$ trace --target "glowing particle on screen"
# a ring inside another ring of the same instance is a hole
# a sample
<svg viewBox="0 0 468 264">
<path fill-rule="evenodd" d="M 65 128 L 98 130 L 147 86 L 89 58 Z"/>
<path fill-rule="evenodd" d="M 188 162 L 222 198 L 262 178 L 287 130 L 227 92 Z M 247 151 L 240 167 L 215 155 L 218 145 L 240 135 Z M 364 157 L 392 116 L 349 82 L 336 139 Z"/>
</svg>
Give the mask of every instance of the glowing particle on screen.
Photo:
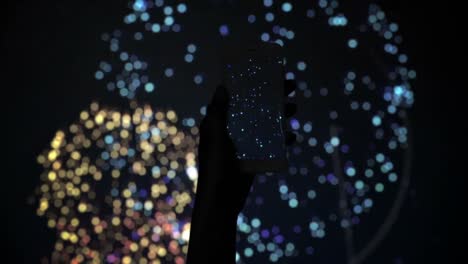
<svg viewBox="0 0 468 264">
<path fill-rule="evenodd" d="M 150 92 L 154 91 L 154 84 L 152 83 L 146 83 L 145 86 L 145 91 Z"/>
<path fill-rule="evenodd" d="M 356 39 L 352 39 L 348 40 L 348 46 L 353 49 L 357 47 L 358 45 L 358 43 Z"/>
<path fill-rule="evenodd" d="M 284 12 L 289 12 L 291 11 L 293 7 L 291 3 L 287 2 L 286 2 L 282 4 L 282 7 L 281 7 Z"/>
<path fill-rule="evenodd" d="M 180 3 L 177 7 L 177 11 L 180 13 L 185 13 L 187 11 L 187 7 L 186 4 L 182 3 Z"/>
<path fill-rule="evenodd" d="M 315 11 L 312 9 L 308 9 L 306 13 L 307 17 L 311 18 L 315 17 Z"/>
<path fill-rule="evenodd" d="M 374 116 L 372 119 L 372 124 L 375 126 L 380 126 L 382 122 L 381 117 L 378 116 Z"/>
<path fill-rule="evenodd" d="M 269 41 L 270 37 L 271 36 L 267 33 L 263 33 L 261 36 L 261 40 L 265 42 L 268 41 Z"/>
<path fill-rule="evenodd" d="M 155 33 L 159 33 L 161 30 L 161 28 L 160 24 L 156 23 L 154 23 L 151 28 L 151 30 Z"/>
<path fill-rule="evenodd" d="M 219 31 L 222 36 L 226 36 L 229 35 L 229 28 L 228 26 L 224 24 L 223 26 L 222 24 L 219 28 Z"/>
<path fill-rule="evenodd" d="M 269 12 L 265 15 L 265 20 L 269 22 L 272 22 L 273 21 L 275 17 L 273 13 Z"/>
<path fill-rule="evenodd" d="M 203 78 L 202 75 L 198 74 L 194 77 L 194 82 L 197 84 L 201 84 L 203 82 Z"/>
<path fill-rule="evenodd" d="M 174 18 L 171 16 L 167 16 L 164 20 L 164 24 L 168 26 L 171 26 L 174 22 Z"/>
<path fill-rule="evenodd" d="M 174 70 L 171 68 L 166 68 L 165 72 L 165 76 L 168 77 L 172 77 L 174 74 Z"/>
</svg>

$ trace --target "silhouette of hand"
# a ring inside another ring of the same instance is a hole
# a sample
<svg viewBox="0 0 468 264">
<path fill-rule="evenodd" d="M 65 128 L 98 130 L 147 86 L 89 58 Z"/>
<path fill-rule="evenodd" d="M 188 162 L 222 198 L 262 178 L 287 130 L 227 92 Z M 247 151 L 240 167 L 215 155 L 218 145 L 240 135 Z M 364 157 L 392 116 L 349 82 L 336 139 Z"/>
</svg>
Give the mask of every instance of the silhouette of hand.
<svg viewBox="0 0 468 264">
<path fill-rule="evenodd" d="M 188 251 L 186 260 L 187 264 L 212 263 L 219 263 L 228 264 L 235 263 L 237 220 L 238 215 L 242 209 L 251 187 L 255 175 L 241 172 L 234 145 L 227 132 L 227 115 L 229 96 L 225 86 L 219 85 L 216 90 L 211 102 L 207 108 L 207 113 L 200 126 L 200 139 L 198 151 L 199 169 L 199 175 L 193 210 Z"/>
</svg>

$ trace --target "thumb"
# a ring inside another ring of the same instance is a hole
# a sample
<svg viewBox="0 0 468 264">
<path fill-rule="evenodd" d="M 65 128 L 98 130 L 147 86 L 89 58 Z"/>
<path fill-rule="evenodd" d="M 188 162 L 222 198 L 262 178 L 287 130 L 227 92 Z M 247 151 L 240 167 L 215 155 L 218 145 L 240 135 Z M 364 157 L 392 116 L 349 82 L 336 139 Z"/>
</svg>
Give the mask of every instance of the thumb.
<svg viewBox="0 0 468 264">
<path fill-rule="evenodd" d="M 226 118 L 228 108 L 229 100 L 229 94 L 225 86 L 223 85 L 218 85 L 212 98 L 212 99 L 207 108 L 207 115 L 215 115 L 222 118 Z"/>
</svg>

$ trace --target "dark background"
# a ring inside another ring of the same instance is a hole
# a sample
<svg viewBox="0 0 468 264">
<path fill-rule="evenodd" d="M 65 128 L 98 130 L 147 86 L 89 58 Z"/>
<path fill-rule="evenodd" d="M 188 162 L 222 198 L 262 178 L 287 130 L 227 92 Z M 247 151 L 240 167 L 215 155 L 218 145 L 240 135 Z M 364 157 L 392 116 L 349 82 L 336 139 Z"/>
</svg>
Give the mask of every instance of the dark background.
<svg viewBox="0 0 468 264">
<path fill-rule="evenodd" d="M 70 120 L 75 120 L 81 110 L 87 107 L 92 99 L 105 97 L 106 91 L 92 78 L 100 55 L 104 49 L 103 45 L 97 45 L 101 33 L 110 29 L 121 22 L 127 1 L 104 0 L 96 1 L 9 1 L 3 11 L 5 20 L 1 40 L 3 55 L 1 93 L 5 113 L 2 126 L 5 142 L 3 164 L 8 166 L 2 173 L 3 215 L 7 220 L 2 229 L 4 248 L 13 259 L 6 263 L 38 263 L 40 258 L 52 251 L 54 236 L 53 231 L 46 228 L 46 220 L 35 216 L 35 209 L 24 202 L 39 182 L 40 167 L 35 165 L 36 156 L 53 136 L 56 130 L 67 125 Z M 452 151 L 448 144 L 448 137 L 463 142 L 463 138 L 448 132 L 450 127 L 461 127 L 462 119 L 453 119 L 452 110 L 462 111 L 454 101 L 465 87 L 455 81 L 457 73 L 451 69 L 454 61 L 461 61 L 461 55 L 454 52 L 461 45 L 460 16 L 455 11 L 461 7 L 451 6 L 441 6 L 436 3 L 394 0 L 390 1 L 377 1 L 391 18 L 399 23 L 404 39 L 404 45 L 418 73 L 415 89 L 415 105 L 411 112 L 414 128 L 415 150 L 411 191 L 398 220 L 390 233 L 367 263 L 398 263 L 396 257 L 401 256 L 402 263 L 451 263 L 447 250 L 455 246 L 455 240 L 449 236 L 449 231 L 455 231 L 456 237 L 462 238 L 465 234 L 457 225 L 462 222 L 459 211 L 463 207 L 461 197 L 463 182 L 460 177 L 464 175 L 448 165 L 449 155 Z"/>
</svg>

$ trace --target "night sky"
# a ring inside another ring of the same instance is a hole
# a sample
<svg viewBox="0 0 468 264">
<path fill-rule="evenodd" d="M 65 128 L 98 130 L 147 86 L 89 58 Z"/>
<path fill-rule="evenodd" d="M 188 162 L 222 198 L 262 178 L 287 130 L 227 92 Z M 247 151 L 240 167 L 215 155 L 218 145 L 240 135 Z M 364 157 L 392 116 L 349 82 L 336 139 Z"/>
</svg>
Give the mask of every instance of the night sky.
<svg viewBox="0 0 468 264">
<path fill-rule="evenodd" d="M 3 172 L 3 215 L 7 217 L 7 224 L 3 224 L 4 250 L 15 259 L 5 263 L 40 263 L 40 259 L 52 252 L 55 235 L 52 229 L 47 229 L 46 219 L 36 216 L 34 207 L 25 202 L 39 183 L 40 167 L 36 163 L 36 156 L 46 147 L 57 130 L 68 125 L 94 100 L 117 106 L 126 106 L 127 100 L 117 96 L 109 96 L 102 83 L 95 80 L 94 75 L 102 53 L 106 52 L 106 45 L 101 45 L 100 34 L 115 27 L 127 12 L 126 1 L 39 1 L 9 1 L 4 11 L 7 20 L 2 32 L 2 49 L 6 58 L 2 66 L 2 96 L 7 114 L 2 126 L 7 134 L 4 138 L 7 144 L 4 153 L 4 163 L 9 170 Z M 446 26 L 440 19 L 445 11 L 439 10 L 437 4 L 402 1 L 381 1 L 377 1 L 391 18 L 399 23 L 404 40 L 404 45 L 418 74 L 415 84 L 415 103 L 410 112 L 414 130 L 414 155 L 410 189 L 397 221 L 389 234 L 366 263 L 445 263 L 445 250 L 449 247 L 447 225 L 453 226 L 452 217 L 459 194 L 447 188 L 453 184 L 448 168 L 448 146 L 444 141 L 448 133 L 445 129 L 448 125 L 447 112 L 453 104 L 444 105 L 444 96 L 451 96 L 451 90 L 465 87 L 449 85 L 443 45 L 450 41 L 457 42 L 454 36 L 456 21 L 449 20 Z M 177 91 L 162 91 L 158 96 L 147 96 L 145 100 L 169 106 L 172 101 L 184 106 L 180 112 L 186 114 L 197 110 L 199 103 L 205 103 L 209 100 L 208 93 L 199 96 L 194 90 L 183 96 L 177 95 Z M 215 89 L 210 81 L 205 85 L 211 89 Z M 205 17 L 207 24 L 211 21 L 209 17 Z"/>
</svg>

